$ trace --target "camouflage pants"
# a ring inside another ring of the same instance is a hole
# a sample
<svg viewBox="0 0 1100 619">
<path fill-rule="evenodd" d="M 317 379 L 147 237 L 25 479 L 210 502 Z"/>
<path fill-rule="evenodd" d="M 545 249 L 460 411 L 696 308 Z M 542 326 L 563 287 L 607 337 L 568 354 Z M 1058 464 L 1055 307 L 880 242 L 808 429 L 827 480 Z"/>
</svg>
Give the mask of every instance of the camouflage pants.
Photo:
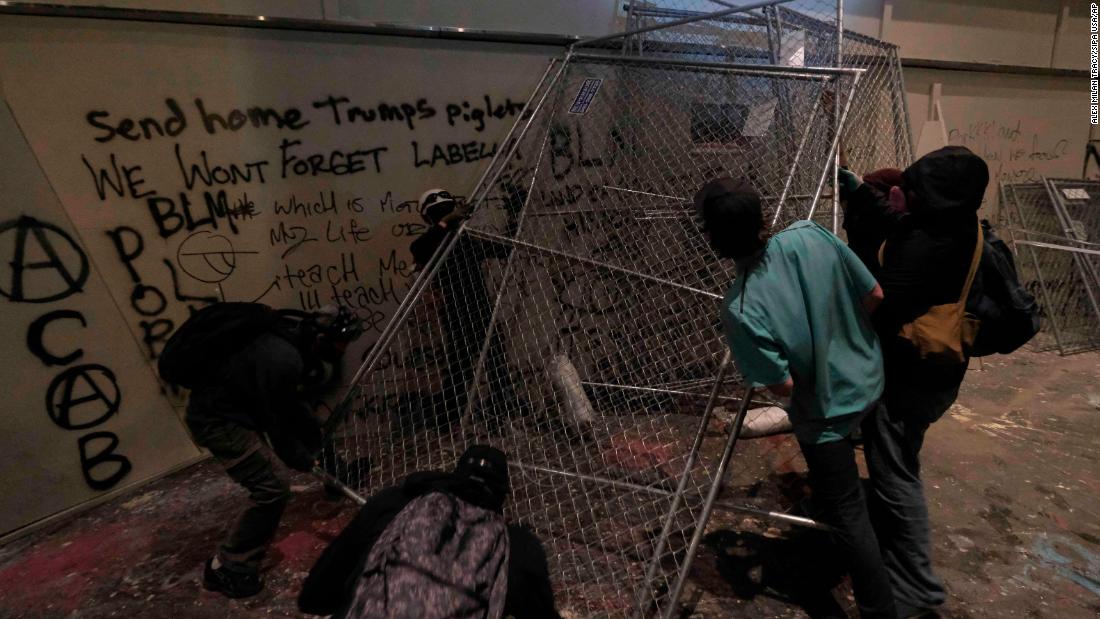
<svg viewBox="0 0 1100 619">
<path fill-rule="evenodd" d="M 257 571 L 267 549 L 276 532 L 290 495 L 289 483 L 284 473 L 274 467 L 257 434 L 234 423 L 209 420 L 199 421 L 187 418 L 187 424 L 197 444 L 209 450 L 224 468 L 230 477 L 249 492 L 248 503 L 237 518 L 232 528 L 218 550 L 219 560 L 229 568 L 244 571 Z"/>
</svg>

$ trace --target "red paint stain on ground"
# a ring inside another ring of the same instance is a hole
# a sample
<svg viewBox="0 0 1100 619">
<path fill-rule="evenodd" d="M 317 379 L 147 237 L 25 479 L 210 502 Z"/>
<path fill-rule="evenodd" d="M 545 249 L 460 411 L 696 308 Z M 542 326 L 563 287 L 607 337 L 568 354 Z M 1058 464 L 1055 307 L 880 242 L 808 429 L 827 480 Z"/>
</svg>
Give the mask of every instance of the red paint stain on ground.
<svg viewBox="0 0 1100 619">
<path fill-rule="evenodd" d="M 757 439 L 767 446 L 763 448 L 770 454 L 768 458 L 770 467 L 776 475 L 800 473 L 805 469 L 797 446 L 792 445 L 793 441 L 786 435 L 776 435 Z"/>
<path fill-rule="evenodd" d="M 627 471 L 637 471 L 659 469 L 669 464 L 673 457 L 669 446 L 655 441 L 648 441 L 640 437 L 627 434 L 621 434 L 611 437 L 611 448 L 604 453 L 605 462 Z"/>
<path fill-rule="evenodd" d="M 285 568 L 309 569 L 318 556 L 318 547 L 323 548 L 327 543 L 309 531 L 293 531 L 272 545 L 282 556 Z"/>
<path fill-rule="evenodd" d="M 77 610 L 84 605 L 86 593 L 111 570 L 109 563 L 110 559 L 116 560 L 135 544 L 123 525 L 113 524 L 75 537 L 67 542 L 62 540 L 34 549 L 0 572 L 0 595 L 10 607 L 44 608 L 52 605 L 66 612 Z"/>
<path fill-rule="evenodd" d="M 1056 513 L 1052 512 L 1048 512 L 1048 515 L 1053 522 L 1062 530 L 1069 530 L 1070 526 L 1066 519 Z"/>
</svg>

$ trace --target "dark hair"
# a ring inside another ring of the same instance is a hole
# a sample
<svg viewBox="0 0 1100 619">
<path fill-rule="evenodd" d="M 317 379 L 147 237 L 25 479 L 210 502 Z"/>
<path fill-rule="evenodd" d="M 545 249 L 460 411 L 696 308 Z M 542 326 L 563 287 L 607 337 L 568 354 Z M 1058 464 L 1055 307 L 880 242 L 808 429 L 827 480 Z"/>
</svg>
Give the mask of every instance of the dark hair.
<svg viewBox="0 0 1100 619">
<path fill-rule="evenodd" d="M 760 196 L 745 179 L 734 179 L 726 177 L 714 180 L 703 186 L 695 195 L 695 208 L 703 224 L 703 231 L 709 234 L 711 247 L 722 257 L 741 259 L 755 254 L 765 244 L 765 237 L 761 233 L 765 229 Z"/>
</svg>

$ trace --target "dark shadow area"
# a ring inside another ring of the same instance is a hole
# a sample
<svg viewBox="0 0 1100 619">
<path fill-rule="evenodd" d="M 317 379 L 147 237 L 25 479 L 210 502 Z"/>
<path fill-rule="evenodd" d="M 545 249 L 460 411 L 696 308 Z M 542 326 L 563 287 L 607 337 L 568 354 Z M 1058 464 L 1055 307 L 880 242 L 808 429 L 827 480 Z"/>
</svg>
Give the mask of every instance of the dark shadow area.
<svg viewBox="0 0 1100 619">
<path fill-rule="evenodd" d="M 715 555 L 716 570 L 738 598 L 749 600 L 762 596 L 799 607 L 814 619 L 844 618 L 849 617 L 833 595 L 833 589 L 841 583 L 846 569 L 837 561 L 837 551 L 827 534 L 809 530 L 792 530 L 783 537 L 768 537 L 757 532 L 722 530 L 706 536 L 703 542 Z"/>
</svg>

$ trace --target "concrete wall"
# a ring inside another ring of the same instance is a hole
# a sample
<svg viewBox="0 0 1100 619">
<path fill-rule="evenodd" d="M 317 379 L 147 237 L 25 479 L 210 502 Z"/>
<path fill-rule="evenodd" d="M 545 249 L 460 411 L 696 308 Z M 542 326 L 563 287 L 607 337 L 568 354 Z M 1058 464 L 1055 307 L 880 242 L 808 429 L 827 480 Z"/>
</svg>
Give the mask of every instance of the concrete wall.
<svg viewBox="0 0 1100 619">
<path fill-rule="evenodd" d="M 5 151 L 2 250 L 4 293 L 0 337 L 16 345 L 2 375 L 8 398 L 0 447 L 5 462 L 0 482 L 8 507 L 0 518 L 0 534 L 167 471 L 197 455 L 178 419 L 184 399 L 162 388 L 152 368 L 168 336 L 193 310 L 219 298 L 311 310 L 339 299 L 365 317 L 369 333 L 346 358 L 354 366 L 405 292 L 412 272 L 408 243 L 423 229 L 414 201 L 430 186 L 469 190 L 544 69 L 552 49 L 464 43 L 433 43 L 372 37 L 20 17 L 1 19 L 0 69 L 5 104 L 0 133 Z M 247 115 L 250 108 L 271 110 L 267 124 L 254 125 Z M 77 445 L 90 432 L 111 432 L 96 442 Z M 46 324 L 42 341 L 28 335 L 36 324 Z M 119 458 L 89 465 L 101 451 Z M 60 363 L 78 345 L 85 354 Z"/>
<path fill-rule="evenodd" d="M 12 351 L 0 380 L 8 399 L 0 441 L 0 488 L 10 506 L 0 518 L 0 535 L 123 490 L 198 458 L 179 421 L 184 399 L 159 385 L 153 367 L 165 339 L 192 309 L 219 297 L 310 309 L 339 298 L 366 317 L 369 334 L 347 358 L 353 366 L 378 333 L 411 280 L 409 245 L 422 224 L 410 202 L 431 185 L 469 190 L 556 48 L 141 22 L 0 15 L 0 137 L 5 161 L 0 178 L 7 199 L 0 206 L 0 335 Z M 997 179 L 1079 175 L 1087 133 L 1086 78 L 922 69 L 905 72 L 913 127 L 919 137 L 938 96 L 948 141 L 967 144 L 988 160 Z M 899 42 L 904 56 L 946 60 L 1080 68 L 1087 29 L 1084 3 L 847 0 L 850 28 Z M 622 20 L 621 9 L 609 0 L 502 3 L 201 0 L 68 0 L 69 4 L 361 22 L 397 22 L 497 30 L 588 35 L 612 31 Z M 247 118 L 250 107 L 273 111 L 283 122 L 256 126 Z M 347 115 L 353 105 L 363 110 L 354 122 Z"/>
<path fill-rule="evenodd" d="M 1081 177 L 1090 130 L 1087 75 L 1043 75 L 1037 70 L 1085 70 L 1088 66 L 1088 4 L 1082 0 L 1052 0 L 1046 3 L 1023 0 L 846 0 L 847 27 L 899 44 L 899 54 L 911 64 L 916 60 L 1015 66 L 1008 72 L 994 72 L 995 66 L 957 66 L 952 69 L 908 68 L 904 71 L 911 123 L 916 144 L 923 137 L 924 153 L 946 142 L 968 146 L 987 160 L 993 181 L 987 194 L 985 214 L 993 217 L 998 210 L 995 182 L 1034 182 L 1046 177 Z M 929 122 L 940 118 L 933 104 L 938 101 L 944 128 Z"/>
</svg>

